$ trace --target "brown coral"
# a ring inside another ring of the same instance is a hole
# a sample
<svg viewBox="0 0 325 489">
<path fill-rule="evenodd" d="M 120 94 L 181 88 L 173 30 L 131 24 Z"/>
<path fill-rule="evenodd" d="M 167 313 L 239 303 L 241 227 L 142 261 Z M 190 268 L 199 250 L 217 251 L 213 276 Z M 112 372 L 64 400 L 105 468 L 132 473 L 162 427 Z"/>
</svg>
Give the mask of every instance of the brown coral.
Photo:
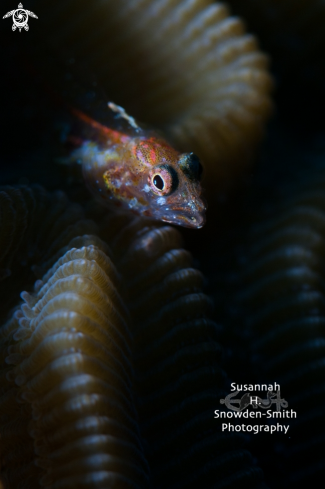
<svg viewBox="0 0 325 489">
<path fill-rule="evenodd" d="M 134 320 L 134 349 L 140 426 L 152 475 L 152 482 L 155 488 L 173 488 L 220 487 L 233 487 L 248 484 L 254 487 L 264 487 L 261 470 L 254 466 L 250 454 L 244 449 L 243 440 L 230 433 L 222 433 L 218 424 L 212 419 L 211 414 L 218 407 L 226 375 L 220 365 L 221 348 L 218 339 L 221 329 L 209 317 L 211 313 L 211 300 L 202 292 L 203 275 L 192 267 L 191 255 L 181 248 L 181 236 L 177 230 L 168 226 L 158 226 L 139 219 L 127 221 L 119 231 L 117 218 L 113 216 L 106 221 L 104 228 L 117 260 L 119 269 L 126 280 L 129 293 L 128 304 Z"/>
<path fill-rule="evenodd" d="M 0 190 L 0 290 L 1 297 L 0 320 L 3 320 L 10 308 L 17 304 L 20 292 L 25 288 L 31 287 L 35 280 L 35 272 L 42 274 L 42 270 L 37 269 L 41 262 L 46 264 L 49 259 L 55 259 L 55 253 L 70 242 L 72 238 L 79 235 L 95 233 L 98 229 L 95 223 L 85 218 L 83 210 L 80 205 L 70 203 L 63 192 L 48 193 L 41 187 L 36 185 L 31 187 L 22 186 L 14 187 L 5 187 Z"/>
<path fill-rule="evenodd" d="M 325 18 L 324 2 L 320 0 L 262 0 L 229 0 L 229 4 L 235 13 L 243 17 L 247 22 L 250 29 L 259 36 L 264 47 L 273 57 L 275 63 L 281 74 L 281 80 L 286 77 L 290 87 L 294 89 L 292 81 L 295 80 L 294 85 L 299 87 L 299 94 L 302 86 L 301 81 L 304 85 L 304 89 L 309 88 L 310 81 L 312 81 L 314 91 L 324 78 L 324 65 L 322 58 L 324 47 L 324 40 L 323 29 Z"/>
<path fill-rule="evenodd" d="M 175 229 L 125 214 L 113 214 L 106 221 L 102 232 L 115 252 L 111 261 L 108 246 L 96 236 L 75 237 L 60 250 L 53 249 L 55 257 L 37 260 L 39 269 L 49 269 L 35 284 L 34 292 L 21 294 L 25 304 L 20 304 L 0 330 L 0 343 L 2 388 L 0 394 L 1 472 L 5 488 L 34 487 L 62 488 L 93 487 L 144 488 L 148 485 L 149 467 L 151 483 L 156 487 L 196 487 L 198 483 L 213 487 L 216 479 L 228 488 L 246 482 L 257 488 L 264 488 L 262 471 L 255 467 L 250 454 L 243 447 L 243 441 L 236 434 L 220 433 L 212 415 L 220 397 L 224 397 L 223 384 L 226 376 L 220 365 L 219 327 L 209 319 L 211 301 L 202 291 L 203 274 L 191 267 L 191 255 L 181 248 L 181 236 Z M 126 286 L 126 300 L 121 296 L 121 277 Z M 133 319 L 131 324 L 128 309 Z"/>
<path fill-rule="evenodd" d="M 70 249 L 44 277 L 44 285 L 37 284 L 38 291 L 33 294 L 23 294 L 26 303 L 16 310 L 13 317 L 2 329 L 8 333 L 4 339 L 8 341 L 12 338 L 18 342 L 7 348 L 6 363 L 16 365 L 6 371 L 7 386 L 1 400 L 2 428 L 2 461 L 9 487 L 22 487 L 28 477 L 30 486 L 40 484 L 50 488 L 71 487 L 145 487 L 147 479 L 133 400 L 131 354 L 130 346 L 131 338 L 125 308 L 116 288 L 116 272 L 113 265 L 105 253 L 96 246 L 89 245 L 80 249 Z M 15 417 L 5 409 L 17 399 Z M 20 427 L 20 437 L 13 429 L 14 422 Z M 22 418 L 21 407 L 25 415 L 25 427 L 20 426 Z M 16 448 L 24 441 L 23 451 Z M 13 433 L 17 440 L 13 444 Z M 103 243 L 101 248 L 107 251 Z"/>
<path fill-rule="evenodd" d="M 42 13 L 47 30 L 42 35 L 62 61 L 72 60 L 84 72 L 94 72 L 109 98 L 120 104 L 142 121 L 163 129 L 181 150 L 196 152 L 202 159 L 206 169 L 206 185 L 214 191 L 222 188 L 246 166 L 263 131 L 264 122 L 270 111 L 271 105 L 269 95 L 271 80 L 267 70 L 268 58 L 259 51 L 256 40 L 252 35 L 246 34 L 242 20 L 231 16 L 225 5 L 207 0 L 195 0 L 178 2 L 169 0 L 157 1 L 139 0 L 135 1 L 79 2 L 71 0 L 67 2 L 50 2 Z"/>
<path fill-rule="evenodd" d="M 301 482 L 317 483 L 324 470 L 322 451 L 324 443 L 324 427 L 323 420 L 325 404 L 324 397 L 325 344 L 324 337 L 325 312 L 324 277 L 325 211 L 324 174 L 319 173 L 314 181 L 302 184 L 290 184 L 272 198 L 272 212 L 259 212 L 257 221 L 250 229 L 245 262 L 243 259 L 241 291 L 237 294 L 237 306 L 244 307 L 245 325 L 250 334 L 250 350 L 254 368 L 264 380 L 276 381 L 281 387 L 281 392 L 289 404 L 289 409 L 296 411 L 296 416 L 289 420 L 292 442 L 286 439 L 278 449 L 288 477 L 281 482 L 281 487 L 288 487 Z"/>
<path fill-rule="evenodd" d="M 3 273 L 2 292 L 8 301 L 2 304 L 2 316 L 6 313 L 22 284 L 27 285 L 32 281 L 33 271 L 48 270 L 42 281 L 37 280 L 33 294 L 21 293 L 25 303 L 16 308 L 12 316 L 0 329 L 1 343 L 1 372 L 2 382 L 0 408 L 1 428 L 1 466 L 5 487 L 81 487 L 107 487 L 108 483 L 124 487 L 146 487 L 146 463 L 143 457 L 133 401 L 131 353 L 131 336 L 128 323 L 128 314 L 118 291 L 120 278 L 109 257 L 107 245 L 95 236 L 78 237 L 79 233 L 98 230 L 94 222 L 84 219 L 82 207 L 69 202 L 62 192 L 50 194 L 39 187 L 5 187 L 0 194 L 2 226 L 0 249 L 2 267 L 6 266 L 7 273 Z"/>
</svg>

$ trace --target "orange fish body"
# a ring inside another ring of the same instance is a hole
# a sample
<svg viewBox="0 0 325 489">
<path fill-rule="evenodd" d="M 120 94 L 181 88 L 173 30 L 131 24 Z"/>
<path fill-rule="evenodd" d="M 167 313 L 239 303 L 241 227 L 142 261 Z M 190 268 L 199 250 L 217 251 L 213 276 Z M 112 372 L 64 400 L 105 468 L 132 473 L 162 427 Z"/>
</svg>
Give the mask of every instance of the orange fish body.
<svg viewBox="0 0 325 489">
<path fill-rule="evenodd" d="M 201 197 L 200 177 L 202 172 L 202 166 L 197 156 L 192 153 L 179 153 L 161 137 L 151 131 L 146 131 L 139 127 L 132 117 L 128 116 L 122 108 L 110 102 L 108 106 L 120 117 L 125 118 L 134 131 L 132 135 L 106 127 L 80 111 L 72 109 L 73 113 L 83 125 L 82 144 L 72 153 L 72 157 L 82 164 L 84 178 L 88 186 L 96 198 L 106 205 L 115 205 L 127 208 L 138 214 L 166 222 L 192 228 L 200 228 L 204 225 L 206 206 Z"/>
</svg>

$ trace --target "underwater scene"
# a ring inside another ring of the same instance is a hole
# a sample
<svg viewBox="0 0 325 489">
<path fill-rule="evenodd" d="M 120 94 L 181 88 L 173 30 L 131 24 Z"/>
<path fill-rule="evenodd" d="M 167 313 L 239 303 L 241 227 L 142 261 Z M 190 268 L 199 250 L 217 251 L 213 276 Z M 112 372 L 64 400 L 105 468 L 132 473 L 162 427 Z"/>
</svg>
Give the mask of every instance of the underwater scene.
<svg viewBox="0 0 325 489">
<path fill-rule="evenodd" d="M 0 489 L 239 489 L 283 489 L 324 486 L 325 458 L 325 2 L 321 0 L 229 0 L 225 3 L 211 0 L 23 0 L 1 0 L 1 44 L 0 271 Z"/>
</svg>

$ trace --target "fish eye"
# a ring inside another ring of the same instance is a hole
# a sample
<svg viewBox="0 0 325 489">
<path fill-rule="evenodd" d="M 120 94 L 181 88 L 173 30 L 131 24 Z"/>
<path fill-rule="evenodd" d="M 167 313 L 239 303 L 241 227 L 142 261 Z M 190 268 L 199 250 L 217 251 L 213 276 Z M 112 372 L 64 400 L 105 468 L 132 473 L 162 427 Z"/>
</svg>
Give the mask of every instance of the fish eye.
<svg viewBox="0 0 325 489">
<path fill-rule="evenodd" d="M 152 180 L 154 185 L 158 190 L 162 190 L 164 189 L 165 183 L 162 177 L 158 174 L 155 174 Z"/>
<path fill-rule="evenodd" d="M 160 165 L 152 169 L 149 174 L 148 181 L 150 187 L 155 194 L 160 195 L 167 195 L 173 192 L 178 186 L 179 182 L 177 173 L 172 166 L 165 164 L 167 165 Z"/>
<path fill-rule="evenodd" d="M 203 171 L 203 167 L 198 156 L 193 153 L 187 153 L 182 155 L 179 161 L 179 165 L 184 174 L 191 180 L 195 180 L 200 181 L 202 176 Z"/>
</svg>

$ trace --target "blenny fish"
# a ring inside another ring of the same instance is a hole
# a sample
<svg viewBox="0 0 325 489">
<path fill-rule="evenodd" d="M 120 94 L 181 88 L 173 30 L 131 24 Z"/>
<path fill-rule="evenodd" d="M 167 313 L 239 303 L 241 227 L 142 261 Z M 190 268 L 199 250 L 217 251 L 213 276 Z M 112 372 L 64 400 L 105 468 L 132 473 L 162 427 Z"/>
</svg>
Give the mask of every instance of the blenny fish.
<svg viewBox="0 0 325 489">
<path fill-rule="evenodd" d="M 82 129 L 79 133 L 78 147 L 73 151 L 70 158 L 79 162 L 82 166 L 84 178 L 93 195 L 107 206 L 113 205 L 127 208 L 136 214 L 191 228 L 201 228 L 205 222 L 206 205 L 201 196 L 200 178 L 202 173 L 202 166 L 198 157 L 193 153 L 181 153 L 174 149 L 164 138 L 154 131 L 145 129 L 139 126 L 135 119 L 127 114 L 123 108 L 109 101 L 107 109 L 113 112 L 115 118 L 125 119 L 131 131 L 118 130 L 101 123 L 81 110 L 70 108 Z"/>
</svg>

